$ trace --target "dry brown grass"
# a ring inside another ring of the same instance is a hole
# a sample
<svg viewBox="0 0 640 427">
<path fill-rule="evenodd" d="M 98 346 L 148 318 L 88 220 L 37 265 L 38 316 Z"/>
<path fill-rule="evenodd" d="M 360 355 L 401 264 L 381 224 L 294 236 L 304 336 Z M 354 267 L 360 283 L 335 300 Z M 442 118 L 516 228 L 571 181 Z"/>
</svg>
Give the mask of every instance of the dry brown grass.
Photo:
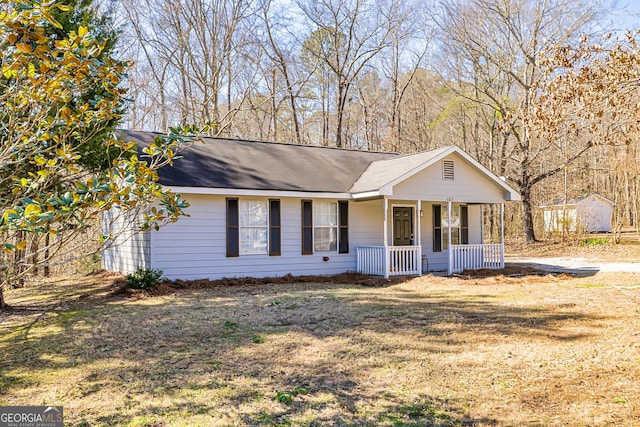
<svg viewBox="0 0 640 427">
<path fill-rule="evenodd" d="M 552 425 L 640 425 L 640 275 L 599 273 L 588 277 L 541 275 L 521 270 L 522 277 L 465 275 L 453 278 L 426 276 L 378 287 L 333 283 L 238 284 L 197 289 L 169 289 L 165 295 L 124 297 L 110 295 L 115 276 L 100 275 L 8 292 L 9 303 L 29 308 L 0 316 L 0 405 L 64 405 L 66 421 L 72 425 L 303 426 Z"/>
</svg>

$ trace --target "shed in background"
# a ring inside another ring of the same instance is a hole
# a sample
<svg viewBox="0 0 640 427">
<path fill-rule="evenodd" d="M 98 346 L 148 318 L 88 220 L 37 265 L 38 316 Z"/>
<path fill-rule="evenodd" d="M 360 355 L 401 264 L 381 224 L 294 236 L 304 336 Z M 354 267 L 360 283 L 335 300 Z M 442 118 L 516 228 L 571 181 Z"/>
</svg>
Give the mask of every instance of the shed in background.
<svg viewBox="0 0 640 427">
<path fill-rule="evenodd" d="M 546 233 L 558 233 L 563 231 L 576 232 L 577 230 L 588 232 L 610 232 L 612 229 L 612 217 L 615 204 L 614 202 L 598 194 L 594 193 L 589 195 L 578 197 L 574 199 L 567 200 L 565 205 L 564 199 L 555 199 L 552 204 L 539 206 L 543 211 L 544 227 Z"/>
</svg>

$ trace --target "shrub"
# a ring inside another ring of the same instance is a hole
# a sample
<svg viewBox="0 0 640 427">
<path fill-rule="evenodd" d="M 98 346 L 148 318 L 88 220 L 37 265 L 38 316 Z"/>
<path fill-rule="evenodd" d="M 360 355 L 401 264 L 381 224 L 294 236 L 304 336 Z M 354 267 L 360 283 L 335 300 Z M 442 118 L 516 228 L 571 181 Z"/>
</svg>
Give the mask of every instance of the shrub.
<svg viewBox="0 0 640 427">
<path fill-rule="evenodd" d="M 144 290 L 153 289 L 160 285 L 161 281 L 160 280 L 163 274 L 163 270 L 144 268 L 140 267 L 133 273 L 126 275 L 126 283 L 127 287 L 134 289 L 142 289 Z"/>
</svg>

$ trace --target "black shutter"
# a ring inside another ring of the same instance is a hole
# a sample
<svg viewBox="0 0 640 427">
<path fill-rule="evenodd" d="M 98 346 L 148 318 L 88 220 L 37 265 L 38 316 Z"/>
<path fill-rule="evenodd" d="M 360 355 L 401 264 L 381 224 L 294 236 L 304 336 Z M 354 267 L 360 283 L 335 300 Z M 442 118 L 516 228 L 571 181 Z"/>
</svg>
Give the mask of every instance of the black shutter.
<svg viewBox="0 0 640 427">
<path fill-rule="evenodd" d="M 276 199 L 269 199 L 269 256 L 277 256 L 281 255 L 281 223 L 280 200 Z"/>
<path fill-rule="evenodd" d="M 433 252 L 442 252 L 442 244 L 441 221 L 441 205 L 433 205 Z"/>
<path fill-rule="evenodd" d="M 464 205 L 466 206 L 460 206 L 461 224 L 461 244 L 468 244 L 469 242 L 468 218 L 468 206 Z"/>
<path fill-rule="evenodd" d="M 339 201 L 338 204 L 339 230 L 339 246 L 338 253 L 349 253 L 348 228 L 348 201 Z"/>
<path fill-rule="evenodd" d="M 227 219 L 226 223 L 227 235 L 227 257 L 239 257 L 239 206 L 237 198 L 226 198 L 227 212 Z"/>
<path fill-rule="evenodd" d="M 303 200 L 302 203 L 302 254 L 305 255 L 313 254 L 313 217 L 312 200 Z"/>
</svg>

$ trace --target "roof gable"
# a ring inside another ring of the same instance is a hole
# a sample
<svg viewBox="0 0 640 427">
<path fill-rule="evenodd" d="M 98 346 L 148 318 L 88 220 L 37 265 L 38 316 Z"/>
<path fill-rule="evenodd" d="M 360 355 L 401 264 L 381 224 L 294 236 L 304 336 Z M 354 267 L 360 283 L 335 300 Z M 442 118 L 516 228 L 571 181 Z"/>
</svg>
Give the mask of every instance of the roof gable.
<svg viewBox="0 0 640 427">
<path fill-rule="evenodd" d="M 520 195 L 502 180 L 487 169 L 460 148 L 455 146 L 448 146 L 432 150 L 390 159 L 384 159 L 373 162 L 361 176 L 351 189 L 351 193 L 363 193 L 369 196 L 376 191 L 382 194 L 390 195 L 394 186 L 412 177 L 454 153 L 459 155 L 465 161 L 489 179 L 489 181 L 506 193 L 505 200 L 520 200 Z"/>
</svg>

